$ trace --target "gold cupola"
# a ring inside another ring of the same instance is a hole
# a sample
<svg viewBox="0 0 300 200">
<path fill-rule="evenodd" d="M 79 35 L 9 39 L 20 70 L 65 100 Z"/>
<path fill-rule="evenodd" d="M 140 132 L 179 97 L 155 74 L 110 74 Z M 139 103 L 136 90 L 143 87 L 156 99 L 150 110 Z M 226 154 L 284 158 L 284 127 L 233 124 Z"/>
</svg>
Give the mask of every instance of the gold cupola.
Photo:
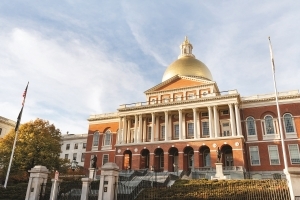
<svg viewBox="0 0 300 200">
<path fill-rule="evenodd" d="M 197 59 L 195 57 L 192 53 L 193 46 L 192 45 L 189 41 L 187 37 L 186 36 L 184 42 L 180 45 L 181 51 L 181 55 L 178 56 L 178 59 L 171 64 L 169 66 L 166 70 L 163 76 L 162 81 L 165 81 L 170 78 L 176 75 L 185 76 L 195 76 L 203 78 L 209 80 L 213 80 L 211 73 L 207 66 L 203 63 Z"/>
</svg>

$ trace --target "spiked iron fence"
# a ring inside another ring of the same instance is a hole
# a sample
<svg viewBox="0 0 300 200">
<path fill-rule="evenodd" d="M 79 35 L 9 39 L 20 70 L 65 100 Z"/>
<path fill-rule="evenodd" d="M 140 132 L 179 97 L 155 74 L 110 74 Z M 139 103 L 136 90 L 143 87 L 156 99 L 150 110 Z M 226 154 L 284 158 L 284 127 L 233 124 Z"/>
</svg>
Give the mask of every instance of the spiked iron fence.
<svg viewBox="0 0 300 200">
<path fill-rule="evenodd" d="M 135 200 L 151 200 L 155 199 L 164 200 L 203 200 L 207 199 L 224 200 L 263 200 L 267 199 L 286 200 L 290 200 L 289 190 L 287 184 L 285 180 L 251 180 L 243 181 L 219 181 L 218 182 L 210 181 L 202 182 L 201 184 L 183 185 L 175 185 L 171 187 L 148 188 L 142 191 Z"/>
</svg>

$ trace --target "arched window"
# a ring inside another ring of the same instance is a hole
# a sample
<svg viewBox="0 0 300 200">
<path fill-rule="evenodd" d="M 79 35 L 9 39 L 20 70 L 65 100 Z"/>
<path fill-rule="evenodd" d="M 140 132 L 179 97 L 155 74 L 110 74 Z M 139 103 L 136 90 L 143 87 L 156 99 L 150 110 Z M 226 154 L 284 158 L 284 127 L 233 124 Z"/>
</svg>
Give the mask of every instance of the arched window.
<svg viewBox="0 0 300 200">
<path fill-rule="evenodd" d="M 266 134 L 275 134 L 274 125 L 273 117 L 269 115 L 267 116 L 265 116 L 265 128 Z"/>
<path fill-rule="evenodd" d="M 99 144 L 99 132 L 98 131 L 94 133 L 93 138 L 93 146 L 98 146 Z"/>
<path fill-rule="evenodd" d="M 253 117 L 248 117 L 246 120 L 247 131 L 248 135 L 256 135 L 256 130 L 255 121 Z"/>
<path fill-rule="evenodd" d="M 104 136 L 104 140 L 103 145 L 106 146 L 110 146 L 111 144 L 111 134 L 110 130 L 109 130 L 105 132 Z"/>
<path fill-rule="evenodd" d="M 284 120 L 285 132 L 288 133 L 294 133 L 295 131 L 294 127 L 294 123 L 293 118 L 291 114 L 287 113 L 288 114 L 284 114 L 283 118 Z"/>
</svg>

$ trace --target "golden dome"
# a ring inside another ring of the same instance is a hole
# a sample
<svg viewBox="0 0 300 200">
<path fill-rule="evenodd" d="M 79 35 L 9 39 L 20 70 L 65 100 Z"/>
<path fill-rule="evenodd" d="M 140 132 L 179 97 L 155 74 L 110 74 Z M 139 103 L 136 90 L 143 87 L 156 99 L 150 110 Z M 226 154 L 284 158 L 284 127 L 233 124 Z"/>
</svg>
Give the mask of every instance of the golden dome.
<svg viewBox="0 0 300 200">
<path fill-rule="evenodd" d="M 185 40 L 182 44 L 181 47 L 181 54 L 178 59 L 171 64 L 166 70 L 163 76 L 162 81 L 164 81 L 176 75 L 191 76 L 197 76 L 202 77 L 209 80 L 213 80 L 211 73 L 207 66 L 203 63 L 195 58 L 195 57 L 192 53 L 193 46 L 189 43 L 189 42 L 186 37 Z"/>
</svg>

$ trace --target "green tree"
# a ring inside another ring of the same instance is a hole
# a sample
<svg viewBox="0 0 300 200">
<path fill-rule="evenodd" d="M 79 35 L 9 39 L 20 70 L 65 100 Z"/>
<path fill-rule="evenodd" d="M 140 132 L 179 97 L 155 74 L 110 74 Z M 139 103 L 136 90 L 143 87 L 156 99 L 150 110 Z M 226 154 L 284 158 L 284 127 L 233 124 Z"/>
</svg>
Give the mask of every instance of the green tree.
<svg viewBox="0 0 300 200">
<path fill-rule="evenodd" d="M 36 165 L 41 165 L 45 166 L 50 170 L 59 169 L 61 166 L 66 164 L 65 160 L 58 158 L 61 151 L 61 134 L 60 130 L 55 127 L 54 124 L 50 124 L 49 121 L 44 120 L 40 119 L 36 119 L 20 126 L 13 160 L 10 174 L 14 174 L 18 176 L 26 176 L 26 172 Z M 2 169 L 2 177 L 6 173 L 8 166 L 14 140 L 15 135 L 15 131 L 11 130 L 0 142 L 0 166 Z"/>
</svg>

